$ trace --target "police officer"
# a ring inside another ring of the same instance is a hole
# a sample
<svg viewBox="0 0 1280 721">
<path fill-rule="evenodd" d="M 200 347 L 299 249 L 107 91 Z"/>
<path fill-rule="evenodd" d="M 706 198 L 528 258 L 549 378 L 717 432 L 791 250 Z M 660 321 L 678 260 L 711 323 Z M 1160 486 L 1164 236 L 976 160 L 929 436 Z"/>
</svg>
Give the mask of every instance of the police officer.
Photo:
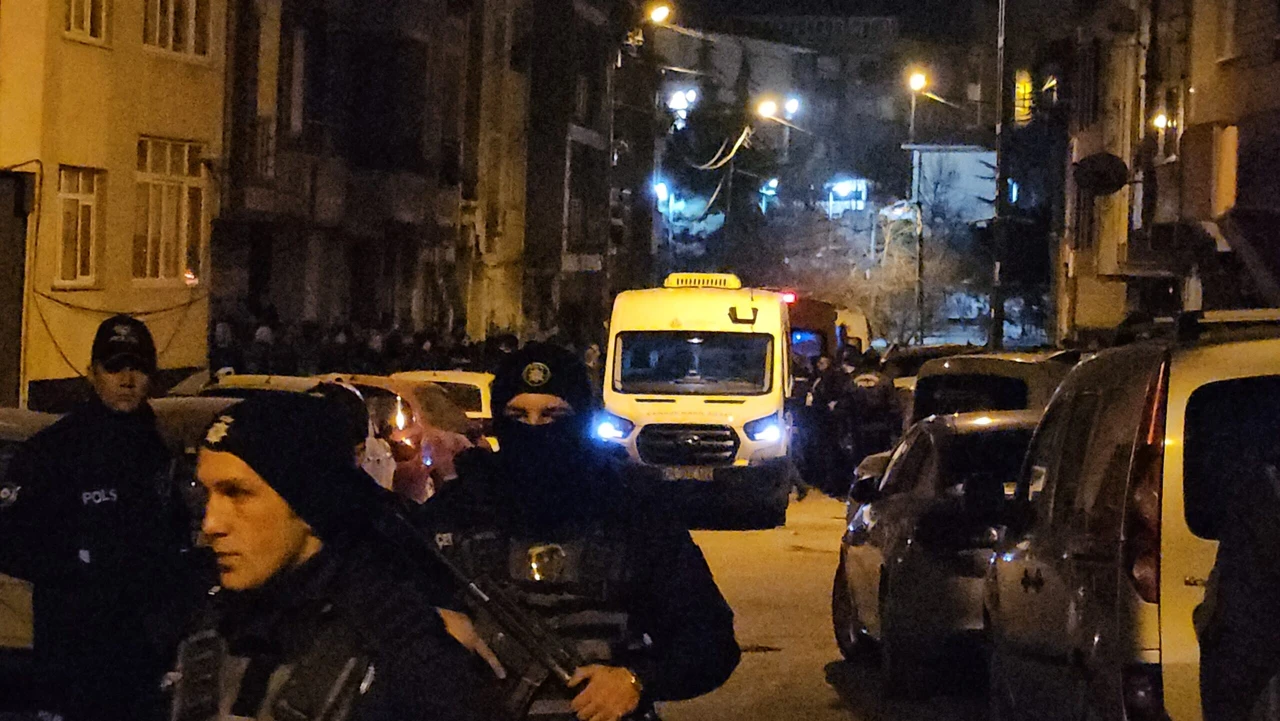
<svg viewBox="0 0 1280 721">
<path fill-rule="evenodd" d="M 463 720 L 496 718 L 491 682 L 462 647 L 449 637 L 428 592 L 379 532 L 376 517 L 389 495 L 355 465 L 342 408 L 333 399 L 310 394 L 264 394 L 230 408 L 210 427 L 198 457 L 197 478 L 207 495 L 202 531 L 216 557 L 221 588 L 193 634 L 183 644 L 172 680 L 175 719 L 279 719 L 339 721 Z"/>
<path fill-rule="evenodd" d="M 460 479 L 422 507 L 423 521 L 443 551 L 464 569 L 507 586 L 523 604 L 578 649 L 587 664 L 578 669 L 568 688 L 553 681 L 535 693 L 526 717 L 551 720 L 612 721 L 648 712 L 654 702 L 692 698 L 719 687 L 740 661 L 731 614 L 697 545 L 645 485 L 648 480 L 591 444 L 589 430 L 593 400 L 587 371 L 570 352 L 537 342 L 513 354 L 500 369 L 493 384 L 495 431 L 501 449 L 497 454 L 473 453 L 460 467 Z M 504 663 L 514 656 L 503 648 L 503 636 L 489 629 L 491 648 Z M 520 678 L 519 671 L 508 668 L 508 679 Z"/>
<path fill-rule="evenodd" d="M 31 439 L 17 452 L 5 481 L 10 505 L 0 504 L 0 571 L 34 583 L 34 699 L 43 710 L 71 719 L 147 719 L 160 707 L 155 690 L 180 634 L 183 603 L 195 586 L 185 573 L 181 553 L 191 538 L 184 505 L 169 478 L 171 458 L 159 434 L 147 397 L 157 360 L 153 339 L 144 322 L 119 315 L 102 322 L 93 341 L 88 379 L 94 393 L 89 401 Z"/>
<path fill-rule="evenodd" d="M 892 449 L 900 422 L 893 381 L 880 370 L 879 356 L 872 349 L 863 354 L 849 348 L 850 353 L 845 365 L 852 369 L 840 403 L 842 414 L 847 420 L 849 432 L 849 462 L 855 466 L 866 456 Z"/>
</svg>

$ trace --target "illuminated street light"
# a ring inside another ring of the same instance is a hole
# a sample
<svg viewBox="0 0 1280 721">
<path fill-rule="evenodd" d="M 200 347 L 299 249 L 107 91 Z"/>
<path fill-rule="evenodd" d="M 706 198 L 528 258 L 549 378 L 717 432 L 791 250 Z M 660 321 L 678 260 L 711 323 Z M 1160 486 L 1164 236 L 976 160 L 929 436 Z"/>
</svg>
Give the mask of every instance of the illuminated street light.
<svg viewBox="0 0 1280 721">
<path fill-rule="evenodd" d="M 836 183 L 833 187 L 833 189 L 836 194 L 842 198 L 847 198 L 855 191 L 857 186 L 853 180 L 846 180 Z"/>
<path fill-rule="evenodd" d="M 786 101 L 784 108 L 788 118 L 793 117 L 799 113 L 801 104 L 799 99 L 792 97 Z"/>
<path fill-rule="evenodd" d="M 926 75 L 922 72 L 917 71 L 911 74 L 909 78 L 909 86 L 912 92 L 911 97 L 911 105 L 908 137 L 909 143 L 914 144 L 916 131 L 916 113 L 918 97 L 923 90 L 927 87 L 928 81 Z"/>
<path fill-rule="evenodd" d="M 772 100 L 765 100 L 760 103 L 757 109 L 758 114 L 764 118 L 771 119 L 776 118 L 779 109 L 776 101 Z"/>
<path fill-rule="evenodd" d="M 685 92 L 687 102 L 691 105 L 697 102 L 698 98 L 698 93 L 696 89 L 690 89 Z"/>
<path fill-rule="evenodd" d="M 909 86 L 912 91 L 918 93 L 922 91 L 926 88 L 928 82 L 927 77 L 923 72 L 914 72 L 909 79 Z"/>
<path fill-rule="evenodd" d="M 651 22 L 658 24 L 666 23 L 670 18 L 672 14 L 672 6 L 666 3 L 659 3 L 652 6 L 649 13 L 649 18 Z"/>
<path fill-rule="evenodd" d="M 1153 125 L 1158 129 L 1163 131 L 1169 127 L 1169 117 L 1163 112 L 1156 115 L 1153 119 Z"/>
<path fill-rule="evenodd" d="M 653 189 L 655 196 L 660 204 L 667 202 L 670 196 L 669 188 L 665 182 L 658 182 L 653 185 Z"/>
<path fill-rule="evenodd" d="M 682 91 L 675 91 L 670 97 L 667 104 L 670 110 L 677 111 L 687 110 L 690 106 L 690 99 L 686 93 Z"/>
</svg>

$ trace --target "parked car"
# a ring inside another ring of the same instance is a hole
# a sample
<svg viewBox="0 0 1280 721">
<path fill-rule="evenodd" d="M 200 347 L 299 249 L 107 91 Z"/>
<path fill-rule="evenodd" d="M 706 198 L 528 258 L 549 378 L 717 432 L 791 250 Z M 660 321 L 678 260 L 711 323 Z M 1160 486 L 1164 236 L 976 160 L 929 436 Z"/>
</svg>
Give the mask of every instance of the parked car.
<svg viewBox="0 0 1280 721">
<path fill-rule="evenodd" d="M 1080 720 L 1201 719 L 1198 645 L 1191 614 L 1201 602 L 1216 553 L 1214 538 L 1222 486 L 1246 475 L 1248 460 L 1273 444 L 1280 429 L 1280 327 L 1231 327 L 1257 316 L 1218 314 L 1214 323 L 1187 324 L 1182 339 L 1155 340 L 1106 351 L 1081 364 L 1066 377 L 1040 423 L 1016 488 L 1009 529 L 986 578 L 985 609 L 991 643 L 991 710 L 993 719 Z"/>
<path fill-rule="evenodd" d="M 333 374 L 318 377 L 312 381 L 330 381 L 350 384 L 361 392 L 369 409 L 372 421 L 379 434 L 390 442 L 397 464 L 394 486 L 397 492 L 417 502 L 425 501 L 437 488 L 455 475 L 453 464 L 455 455 L 471 445 L 468 436 L 471 424 L 464 411 L 455 404 L 441 387 L 433 383 L 417 382 L 381 376 L 350 374 Z"/>
<path fill-rule="evenodd" d="M 307 392 L 321 382 L 314 378 L 290 376 L 237 374 L 229 374 L 215 377 L 207 380 L 194 394 L 201 397 L 246 398 L 260 392 Z M 175 388 L 186 394 L 196 381 L 197 376 L 193 376 L 184 381 Z M 170 396 L 181 395 L 171 391 Z"/>
<path fill-rule="evenodd" d="M 931 360 L 922 365 L 917 374 L 909 413 L 905 414 L 909 425 L 932 415 L 981 411 L 1044 410 L 1061 380 L 1080 359 L 1079 351 L 1052 351 L 1036 353 L 1011 352 L 971 354 Z"/>
<path fill-rule="evenodd" d="M 452 402 L 463 410 L 468 418 L 474 423 L 473 431 L 481 435 L 497 450 L 497 440 L 493 437 L 492 426 L 493 414 L 491 404 L 491 389 L 494 378 L 493 374 L 487 373 L 454 370 L 452 371 L 414 371 L 398 373 L 391 376 L 394 380 L 402 380 L 414 383 L 431 383 L 443 390 Z"/>
<path fill-rule="evenodd" d="M 883 455 L 869 457 L 860 467 L 861 478 L 853 486 L 832 594 L 832 619 L 841 654 L 851 659 L 870 643 L 880 646 L 887 692 L 898 694 L 921 690 L 927 668 L 951 642 L 975 639 L 982 628 L 982 582 L 997 539 L 995 530 L 1040 414 L 1035 411 L 934 416 L 911 427 L 885 464 Z"/>
<path fill-rule="evenodd" d="M 901 346 L 895 344 L 887 349 L 883 355 L 881 366 L 882 372 L 892 378 L 901 408 L 909 408 L 911 399 L 914 392 L 918 374 L 922 366 L 929 361 L 979 351 L 977 346 L 956 344 L 925 346 Z"/>
</svg>

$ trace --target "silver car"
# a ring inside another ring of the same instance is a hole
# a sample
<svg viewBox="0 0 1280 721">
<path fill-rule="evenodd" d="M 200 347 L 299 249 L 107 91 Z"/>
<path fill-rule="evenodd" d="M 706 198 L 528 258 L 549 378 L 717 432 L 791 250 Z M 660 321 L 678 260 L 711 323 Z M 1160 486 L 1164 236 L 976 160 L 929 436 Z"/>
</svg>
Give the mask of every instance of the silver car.
<svg viewBox="0 0 1280 721">
<path fill-rule="evenodd" d="M 982 628 L 983 579 L 996 544 L 1006 497 L 1011 491 L 1040 414 L 1036 410 L 933 416 L 910 428 L 877 477 L 874 456 L 862 467 L 867 476 L 855 482 L 847 509 L 847 523 L 832 591 L 832 614 L 836 640 L 844 657 L 853 658 L 872 645 L 879 647 L 887 693 L 898 696 L 922 690 L 929 665 L 952 642 L 978 636 Z"/>
</svg>

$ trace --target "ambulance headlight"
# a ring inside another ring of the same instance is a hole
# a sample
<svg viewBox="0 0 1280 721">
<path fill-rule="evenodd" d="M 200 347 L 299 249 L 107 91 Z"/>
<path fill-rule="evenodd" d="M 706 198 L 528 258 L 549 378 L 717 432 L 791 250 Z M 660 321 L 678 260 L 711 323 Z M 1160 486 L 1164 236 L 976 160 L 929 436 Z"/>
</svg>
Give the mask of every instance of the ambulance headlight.
<svg viewBox="0 0 1280 721">
<path fill-rule="evenodd" d="M 747 423 L 744 427 L 744 432 L 751 441 L 765 443 L 776 443 L 782 439 L 782 424 L 776 414 Z"/>
<path fill-rule="evenodd" d="M 598 415 L 595 425 L 595 434 L 598 439 L 609 441 L 624 440 L 635 429 L 635 424 L 625 419 L 610 413 L 603 412 Z"/>
</svg>

